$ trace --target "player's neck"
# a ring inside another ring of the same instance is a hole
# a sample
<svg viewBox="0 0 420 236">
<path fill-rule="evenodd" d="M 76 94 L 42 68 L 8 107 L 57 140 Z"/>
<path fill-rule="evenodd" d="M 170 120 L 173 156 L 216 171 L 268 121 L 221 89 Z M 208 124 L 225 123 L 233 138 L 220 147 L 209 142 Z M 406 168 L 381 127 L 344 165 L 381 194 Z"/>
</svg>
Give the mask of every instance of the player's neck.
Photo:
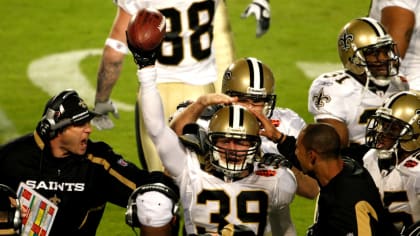
<svg viewBox="0 0 420 236">
<path fill-rule="evenodd" d="M 337 159 L 326 160 L 322 166 L 320 167 L 323 169 L 318 170 L 316 176 L 320 185 L 324 187 L 342 171 L 344 167 L 344 162 L 340 157 L 337 161 Z"/>
<path fill-rule="evenodd" d="M 370 79 L 368 86 L 369 90 L 375 93 L 376 93 L 379 91 L 381 91 L 383 94 L 388 89 L 388 85 L 382 86 L 380 86 L 376 84 L 371 80 Z M 364 86 L 366 85 L 367 77 L 365 73 L 359 75 L 355 74 L 350 71 L 347 71 L 347 73 L 348 73 L 354 77 L 360 84 Z"/>
</svg>

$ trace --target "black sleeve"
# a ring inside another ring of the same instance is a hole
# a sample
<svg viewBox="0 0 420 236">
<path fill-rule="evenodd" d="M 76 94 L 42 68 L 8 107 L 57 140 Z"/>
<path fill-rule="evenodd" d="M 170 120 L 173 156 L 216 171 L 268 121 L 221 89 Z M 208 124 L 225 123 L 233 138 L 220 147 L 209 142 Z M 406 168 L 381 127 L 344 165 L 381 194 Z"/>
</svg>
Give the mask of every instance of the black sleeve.
<svg viewBox="0 0 420 236">
<path fill-rule="evenodd" d="M 288 159 L 292 164 L 294 166 L 300 170 L 301 170 L 301 167 L 297 158 L 295 154 L 296 144 L 296 140 L 294 136 L 286 136 L 286 138 L 282 143 L 278 143 L 277 146 L 278 151 Z"/>
<path fill-rule="evenodd" d="M 353 159 L 358 162 L 362 167 L 363 165 L 363 157 L 365 154 L 369 149 L 370 148 L 366 145 L 354 143 L 352 143 L 348 146 L 350 147 L 343 148 L 341 151 L 341 155 L 343 156 L 347 156 Z"/>
<path fill-rule="evenodd" d="M 133 163 L 125 159 L 120 155 L 114 152 L 110 146 L 102 142 L 93 143 L 89 146 L 94 147 L 91 150 L 94 157 L 91 161 L 96 164 L 97 168 L 102 169 L 102 174 L 100 174 L 96 177 L 103 177 L 102 184 L 105 190 L 107 196 L 105 197 L 108 201 L 120 206 L 126 207 L 128 198 L 134 190 L 136 188 L 141 185 L 146 183 L 149 175 L 148 170 L 142 170 Z"/>
</svg>

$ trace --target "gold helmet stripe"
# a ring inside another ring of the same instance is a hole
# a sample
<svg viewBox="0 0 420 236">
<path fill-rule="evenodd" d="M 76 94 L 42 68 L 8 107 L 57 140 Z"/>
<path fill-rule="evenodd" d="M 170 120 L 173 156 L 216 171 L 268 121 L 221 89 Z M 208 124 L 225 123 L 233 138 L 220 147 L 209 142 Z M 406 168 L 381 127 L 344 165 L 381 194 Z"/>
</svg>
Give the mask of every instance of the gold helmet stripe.
<svg viewBox="0 0 420 236">
<path fill-rule="evenodd" d="M 367 17 L 363 17 L 359 19 L 369 24 L 373 28 L 376 33 L 378 37 L 383 37 L 388 35 L 388 34 L 384 28 L 383 25 L 380 24 L 376 21 L 371 18 Z"/>
</svg>

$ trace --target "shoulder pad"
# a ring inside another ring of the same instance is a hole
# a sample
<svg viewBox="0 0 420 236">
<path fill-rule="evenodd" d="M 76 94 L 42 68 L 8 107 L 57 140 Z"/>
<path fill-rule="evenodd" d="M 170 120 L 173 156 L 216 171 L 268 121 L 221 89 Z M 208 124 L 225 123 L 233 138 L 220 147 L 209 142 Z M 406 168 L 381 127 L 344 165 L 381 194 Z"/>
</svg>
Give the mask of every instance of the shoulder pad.
<svg viewBox="0 0 420 236">
<path fill-rule="evenodd" d="M 398 165 L 398 170 L 404 174 L 409 176 L 412 175 L 420 175 L 420 152 L 418 152 L 408 157 L 404 160 Z"/>
<path fill-rule="evenodd" d="M 395 76 L 391 78 L 391 84 L 399 91 L 408 91 L 409 89 L 409 84 L 407 80 L 404 76 Z"/>
</svg>

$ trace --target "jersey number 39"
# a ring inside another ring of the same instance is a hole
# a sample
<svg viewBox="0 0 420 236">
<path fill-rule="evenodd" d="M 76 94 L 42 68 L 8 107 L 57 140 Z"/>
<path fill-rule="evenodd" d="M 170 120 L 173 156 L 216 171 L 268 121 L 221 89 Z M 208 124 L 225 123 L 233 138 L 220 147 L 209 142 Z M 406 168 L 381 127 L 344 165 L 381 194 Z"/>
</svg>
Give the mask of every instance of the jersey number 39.
<svg viewBox="0 0 420 236">
<path fill-rule="evenodd" d="M 266 221 L 268 205 L 268 197 L 266 193 L 262 191 L 243 191 L 239 193 L 236 197 L 236 201 L 231 202 L 236 202 L 236 206 L 231 206 L 229 197 L 225 191 L 221 190 L 203 190 L 198 196 L 198 204 L 205 204 L 209 201 L 219 203 L 219 212 L 210 214 L 210 221 L 209 223 L 218 225 L 219 230 L 228 224 L 233 222 L 228 222 L 225 218 L 227 215 L 232 214 L 232 208 L 236 208 L 237 218 L 243 223 L 251 223 L 258 224 L 258 231 L 257 235 L 263 235 L 267 223 Z M 253 203 L 258 203 L 259 208 L 258 211 L 249 212 L 248 209 L 247 204 L 252 202 Z M 207 231 L 203 228 L 198 228 L 198 233 L 204 233 Z"/>
</svg>

